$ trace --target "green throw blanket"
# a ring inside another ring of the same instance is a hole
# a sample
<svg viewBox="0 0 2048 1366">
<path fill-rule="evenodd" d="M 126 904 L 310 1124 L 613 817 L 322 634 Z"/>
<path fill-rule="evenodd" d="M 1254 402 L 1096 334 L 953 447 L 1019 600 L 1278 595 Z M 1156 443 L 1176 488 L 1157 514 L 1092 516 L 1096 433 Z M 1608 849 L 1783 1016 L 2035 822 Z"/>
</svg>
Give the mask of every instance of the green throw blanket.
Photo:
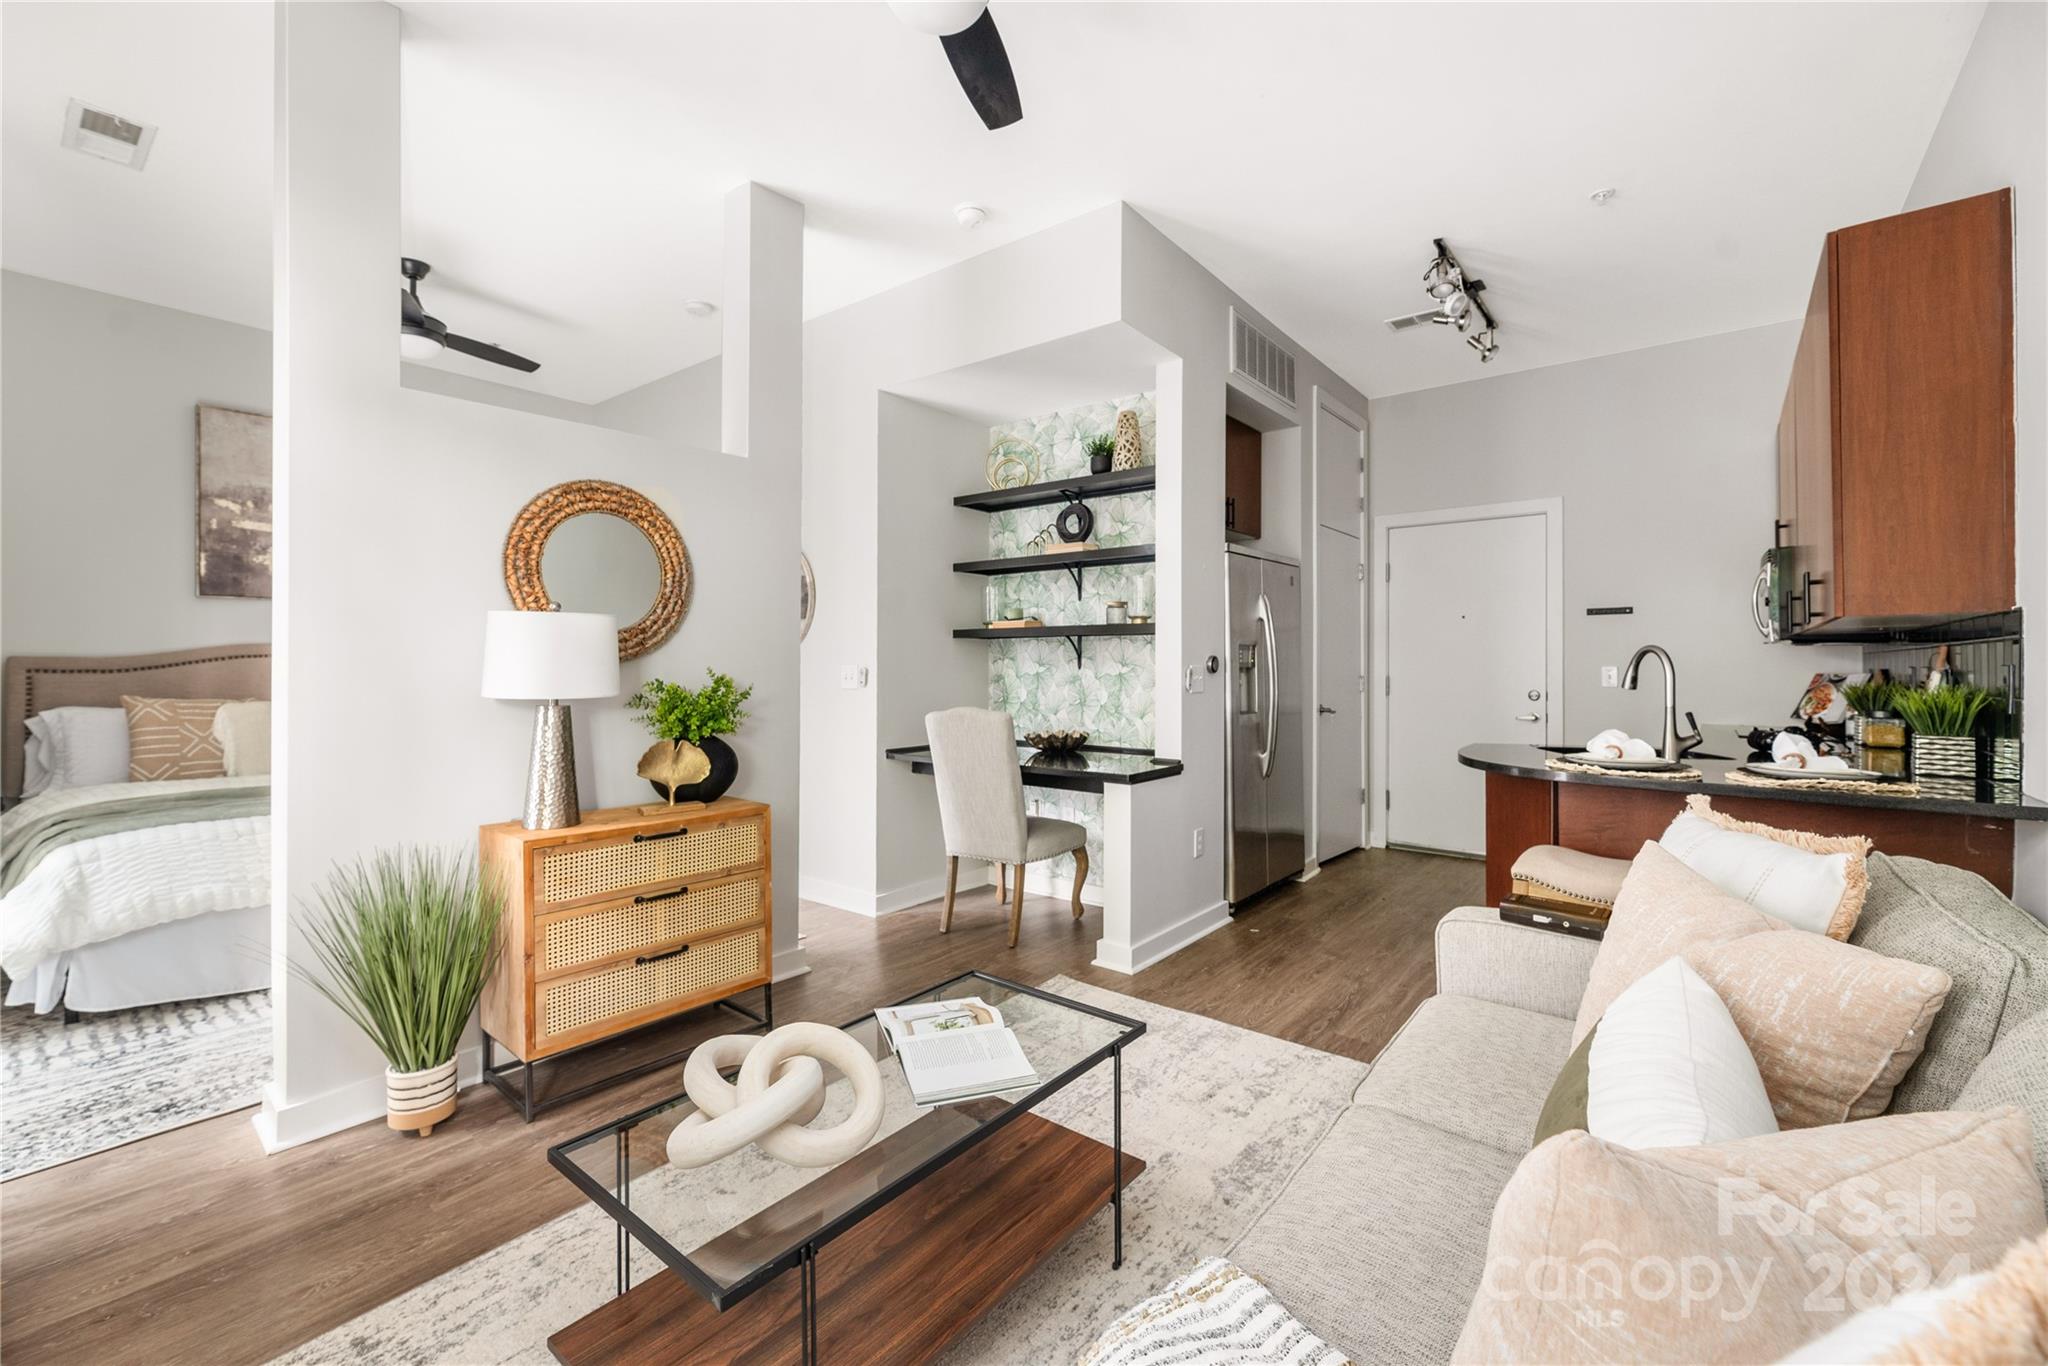
<svg viewBox="0 0 2048 1366">
<path fill-rule="evenodd" d="M 0 896 L 14 889 L 50 854 L 68 845 L 114 833 L 164 826 L 267 815 L 271 806 L 268 778 L 221 778 L 97 786 L 52 793 L 24 802 L 0 820 Z"/>
</svg>

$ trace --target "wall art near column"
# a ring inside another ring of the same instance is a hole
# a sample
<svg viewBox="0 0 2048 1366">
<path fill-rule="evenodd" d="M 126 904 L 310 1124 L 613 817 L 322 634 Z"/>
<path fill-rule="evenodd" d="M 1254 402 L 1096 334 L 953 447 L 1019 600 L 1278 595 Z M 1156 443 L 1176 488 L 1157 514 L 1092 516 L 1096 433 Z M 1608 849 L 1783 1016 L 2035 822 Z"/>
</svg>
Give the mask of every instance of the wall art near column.
<svg viewBox="0 0 2048 1366">
<path fill-rule="evenodd" d="M 815 619 L 817 602 L 817 591 L 814 571 L 806 553 L 800 551 L 800 641 L 807 637 Z"/>
<path fill-rule="evenodd" d="M 269 599 L 272 595 L 273 532 L 272 419 L 267 415 L 197 404 L 197 529 L 196 552 L 197 590 L 199 596 Z"/>
</svg>

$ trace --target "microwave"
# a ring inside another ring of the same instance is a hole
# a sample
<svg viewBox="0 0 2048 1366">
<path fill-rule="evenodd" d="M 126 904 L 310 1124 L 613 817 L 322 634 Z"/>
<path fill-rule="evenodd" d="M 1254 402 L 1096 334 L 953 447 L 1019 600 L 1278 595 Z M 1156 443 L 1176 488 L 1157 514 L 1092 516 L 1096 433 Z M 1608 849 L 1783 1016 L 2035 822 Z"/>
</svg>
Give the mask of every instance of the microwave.
<svg viewBox="0 0 2048 1366">
<path fill-rule="evenodd" d="M 1791 592 L 1793 553 L 1791 547 L 1776 546 L 1763 554 L 1753 588 L 1752 611 L 1753 620 L 1765 643 L 1787 640 L 1798 623 L 1793 620 L 1791 609 L 1794 596 Z"/>
</svg>

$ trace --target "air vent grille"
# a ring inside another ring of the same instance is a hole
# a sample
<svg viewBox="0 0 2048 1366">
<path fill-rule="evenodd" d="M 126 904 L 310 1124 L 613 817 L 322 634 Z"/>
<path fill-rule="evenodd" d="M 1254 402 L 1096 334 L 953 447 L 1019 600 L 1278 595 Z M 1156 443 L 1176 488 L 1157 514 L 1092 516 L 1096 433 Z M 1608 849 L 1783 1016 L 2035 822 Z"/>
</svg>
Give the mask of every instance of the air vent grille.
<svg viewBox="0 0 2048 1366">
<path fill-rule="evenodd" d="M 1242 318 L 1233 307 L 1231 311 L 1231 368 L 1234 375 L 1256 385 L 1292 408 L 1296 401 L 1295 357 L 1272 339 Z"/>
<path fill-rule="evenodd" d="M 157 129 L 87 105 L 76 98 L 68 103 L 61 141 L 62 146 L 139 171 L 147 160 Z"/>
<path fill-rule="evenodd" d="M 1438 314 L 1439 310 L 1431 309 L 1417 313 L 1386 319 L 1385 324 L 1390 331 L 1399 332 L 1411 329 L 1431 322 Z"/>
</svg>

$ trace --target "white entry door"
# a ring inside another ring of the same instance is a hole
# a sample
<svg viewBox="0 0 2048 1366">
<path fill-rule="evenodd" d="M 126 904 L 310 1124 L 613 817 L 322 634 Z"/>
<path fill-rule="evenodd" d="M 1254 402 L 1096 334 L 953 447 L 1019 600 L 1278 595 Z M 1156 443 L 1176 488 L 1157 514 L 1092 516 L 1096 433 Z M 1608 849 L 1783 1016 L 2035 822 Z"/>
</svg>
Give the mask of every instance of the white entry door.
<svg viewBox="0 0 2048 1366">
<path fill-rule="evenodd" d="M 1482 774 L 1458 763 L 1457 750 L 1475 742 L 1546 743 L 1552 704 L 1545 691 L 1550 677 L 1547 518 L 1542 512 L 1390 527 L 1387 538 L 1388 678 L 1386 705 L 1387 779 L 1385 826 L 1389 843 L 1466 854 L 1484 851 L 1484 788 Z"/>
<path fill-rule="evenodd" d="M 1312 731 L 1317 861 L 1326 861 L 1356 848 L 1362 842 L 1364 821 L 1364 655 L 1363 510 L 1365 439 L 1362 420 L 1317 391 L 1314 414 L 1315 516 L 1312 552 L 1315 575 L 1315 645 L 1316 711 Z"/>
</svg>

